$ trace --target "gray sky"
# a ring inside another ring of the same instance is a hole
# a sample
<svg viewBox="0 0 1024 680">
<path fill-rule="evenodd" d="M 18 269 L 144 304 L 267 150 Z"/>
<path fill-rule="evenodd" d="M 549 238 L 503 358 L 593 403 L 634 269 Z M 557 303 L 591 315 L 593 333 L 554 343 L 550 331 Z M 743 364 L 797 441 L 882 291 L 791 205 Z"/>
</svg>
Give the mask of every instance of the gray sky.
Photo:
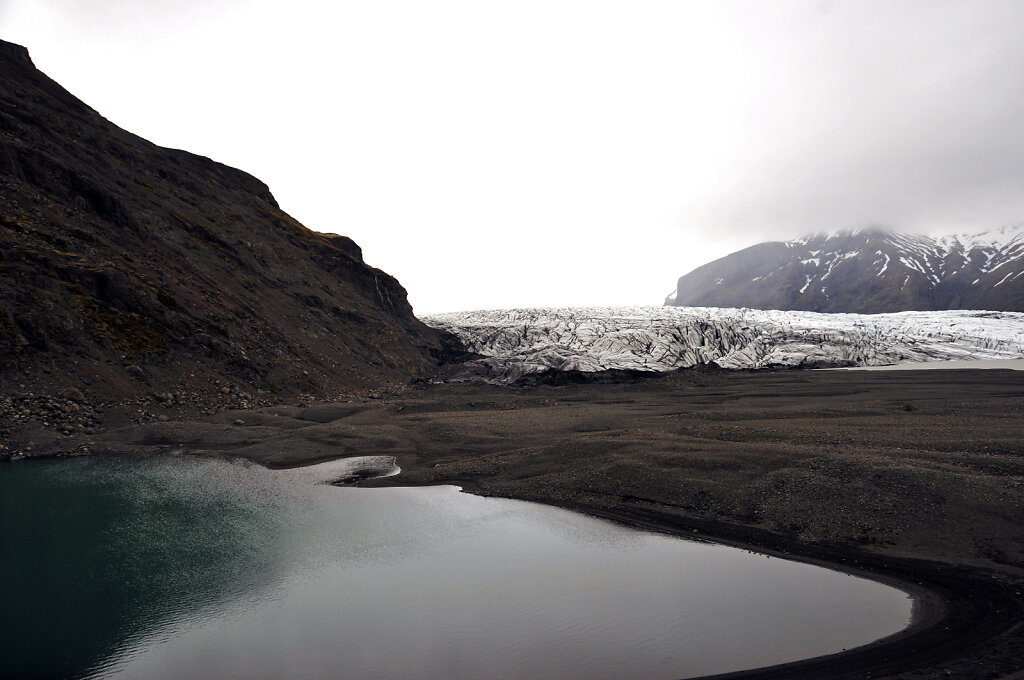
<svg viewBox="0 0 1024 680">
<path fill-rule="evenodd" d="M 183 148 L 246 170 L 267 182 L 284 208 L 311 229 L 347 234 L 363 246 L 367 261 L 399 277 L 418 313 L 530 305 L 660 304 L 679 276 L 700 264 L 759 241 L 790 238 L 817 231 L 875 225 L 920 232 L 980 231 L 1024 218 L 1024 2 L 967 0 L 622 2 L 543 0 L 518 2 L 251 0 L 0 0 L 0 37 L 28 46 L 36 65 L 115 123 L 162 145 Z"/>
</svg>

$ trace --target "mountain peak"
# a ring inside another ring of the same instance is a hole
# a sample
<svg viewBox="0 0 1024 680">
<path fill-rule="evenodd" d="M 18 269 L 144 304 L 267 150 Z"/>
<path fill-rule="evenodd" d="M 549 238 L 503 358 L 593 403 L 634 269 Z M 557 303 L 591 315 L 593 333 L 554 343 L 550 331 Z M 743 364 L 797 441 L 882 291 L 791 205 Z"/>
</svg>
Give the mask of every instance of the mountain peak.
<svg viewBox="0 0 1024 680">
<path fill-rule="evenodd" d="M 767 242 L 742 250 L 703 266 L 680 278 L 675 292 L 666 299 L 665 305 L 736 307 L 827 312 L 879 313 L 913 310 L 980 309 L 1024 312 L 1024 226 L 1009 225 L 978 233 L 937 236 L 898 233 L 874 227 L 829 233 L 816 233 L 786 242 Z"/>
<path fill-rule="evenodd" d="M 28 49 L 20 45 L 6 41 L 0 40 L 0 58 L 17 63 L 23 64 L 35 68 L 35 66 L 29 54 Z"/>
</svg>

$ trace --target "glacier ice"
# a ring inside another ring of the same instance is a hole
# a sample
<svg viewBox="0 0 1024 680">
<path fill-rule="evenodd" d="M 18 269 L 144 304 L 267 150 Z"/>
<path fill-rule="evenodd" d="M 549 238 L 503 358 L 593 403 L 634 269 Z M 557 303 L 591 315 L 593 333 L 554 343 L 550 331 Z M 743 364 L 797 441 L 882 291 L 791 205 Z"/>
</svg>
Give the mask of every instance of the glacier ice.
<svg viewBox="0 0 1024 680">
<path fill-rule="evenodd" d="M 497 383 L 512 383 L 527 375 L 555 371 L 592 372 L 615 369 L 663 372 L 710 362 L 725 368 L 867 366 L 926 361 L 1024 358 L 1024 313 L 980 311 L 907 312 L 867 315 L 723 308 L 666 307 L 593 307 L 487 310 L 423 316 L 425 323 L 452 332 L 481 357 L 466 363 L 451 380 L 481 380 Z"/>
</svg>

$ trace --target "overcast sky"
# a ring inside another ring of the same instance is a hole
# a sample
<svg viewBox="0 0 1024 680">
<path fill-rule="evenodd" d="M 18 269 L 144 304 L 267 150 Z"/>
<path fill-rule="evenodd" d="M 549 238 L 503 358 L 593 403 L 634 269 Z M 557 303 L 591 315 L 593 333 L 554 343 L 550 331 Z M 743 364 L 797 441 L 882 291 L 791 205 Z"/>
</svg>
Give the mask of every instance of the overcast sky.
<svg viewBox="0 0 1024 680">
<path fill-rule="evenodd" d="M 114 123 L 164 146 L 183 148 L 245 170 L 266 181 L 284 209 L 312 229 L 349 235 L 363 247 L 366 261 L 399 277 L 418 313 L 533 305 L 660 304 L 681 274 L 747 245 L 827 230 L 875 225 L 916 232 L 978 231 L 1024 220 L 1024 2 L 866 0 L 693 2 L 519 0 L 515 2 L 255 0 L 0 0 L 0 37 L 28 46 L 36 65 Z"/>
</svg>

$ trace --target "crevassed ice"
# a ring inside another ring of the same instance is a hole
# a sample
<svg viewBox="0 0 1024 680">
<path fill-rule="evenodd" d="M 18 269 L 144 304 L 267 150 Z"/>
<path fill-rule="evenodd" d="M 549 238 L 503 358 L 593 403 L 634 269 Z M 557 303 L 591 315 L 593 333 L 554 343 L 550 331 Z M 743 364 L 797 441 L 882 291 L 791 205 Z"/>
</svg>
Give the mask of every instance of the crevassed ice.
<svg viewBox="0 0 1024 680">
<path fill-rule="evenodd" d="M 470 350 L 485 357 L 468 363 L 452 379 L 506 383 L 534 373 L 574 370 L 589 372 L 613 369 L 666 371 L 710 362 L 726 368 L 758 368 L 776 366 L 867 366 L 926 361 L 1024 358 L 1024 313 L 980 311 L 907 312 L 871 315 L 721 308 L 655 307 L 591 307 L 485 310 L 426 316 L 422 321 L 458 335 Z"/>
</svg>

